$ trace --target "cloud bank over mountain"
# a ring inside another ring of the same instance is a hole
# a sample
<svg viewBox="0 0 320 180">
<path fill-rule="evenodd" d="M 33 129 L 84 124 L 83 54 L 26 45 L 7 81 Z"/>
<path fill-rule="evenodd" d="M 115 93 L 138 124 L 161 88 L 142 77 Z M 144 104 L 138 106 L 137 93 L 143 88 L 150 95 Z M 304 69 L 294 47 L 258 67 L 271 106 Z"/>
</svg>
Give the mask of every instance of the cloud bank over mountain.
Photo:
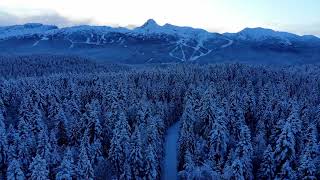
<svg viewBox="0 0 320 180">
<path fill-rule="evenodd" d="M 29 22 L 38 23 L 49 24 L 56 25 L 60 27 L 67 27 L 77 25 L 81 25 L 86 24 L 90 25 L 94 24 L 94 21 L 90 19 L 75 20 L 61 15 L 55 12 L 45 13 L 37 15 L 26 16 L 24 17 L 19 16 L 5 12 L 4 12 L 0 10 L 0 26 L 4 26 L 20 24 L 31 23 Z"/>
</svg>

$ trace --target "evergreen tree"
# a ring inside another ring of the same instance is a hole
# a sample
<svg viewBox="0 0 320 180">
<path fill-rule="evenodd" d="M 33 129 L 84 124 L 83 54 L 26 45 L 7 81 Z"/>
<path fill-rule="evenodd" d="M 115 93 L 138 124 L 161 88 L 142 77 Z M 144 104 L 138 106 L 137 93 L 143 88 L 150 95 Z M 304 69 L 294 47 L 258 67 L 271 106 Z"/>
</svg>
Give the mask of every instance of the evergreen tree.
<svg viewBox="0 0 320 180">
<path fill-rule="evenodd" d="M 109 159 L 112 163 L 115 172 L 119 175 L 123 173 L 123 170 L 124 164 L 129 155 L 129 131 L 130 127 L 129 127 L 127 119 L 124 113 L 122 112 L 121 112 L 118 120 L 114 129 L 113 138 L 112 138 L 110 147 L 109 152 Z"/>
<path fill-rule="evenodd" d="M 29 167 L 29 170 L 31 173 L 30 179 L 33 180 L 44 180 L 49 179 L 49 173 L 48 166 L 46 160 L 41 157 L 42 156 L 38 154 L 33 160 Z"/>
<path fill-rule="evenodd" d="M 284 180 L 282 179 L 295 180 L 296 178 L 296 174 L 294 170 L 292 168 L 292 164 L 291 166 L 289 161 L 286 161 L 282 166 L 280 171 L 275 178 L 275 180 Z"/>
<path fill-rule="evenodd" d="M 211 130 L 209 139 L 210 147 L 209 159 L 213 160 L 214 165 L 214 169 L 217 171 L 222 172 L 222 169 L 226 153 L 227 153 L 228 135 L 228 131 L 226 125 L 226 118 L 222 109 L 218 108 L 217 108 L 215 112 L 215 117 L 213 125 Z"/>
<path fill-rule="evenodd" d="M 81 115 L 80 109 L 79 107 L 79 103 L 78 98 L 77 100 L 75 96 L 72 97 L 74 98 L 72 98 L 68 101 L 66 107 L 67 105 L 66 111 L 68 112 L 69 116 L 69 123 L 68 128 L 70 129 L 69 134 L 70 132 L 70 144 L 73 145 L 78 144 L 78 131 L 80 127 L 79 126 L 78 120 L 80 119 Z"/>
<path fill-rule="evenodd" d="M 129 163 L 127 159 L 126 158 L 124 165 L 122 174 L 120 175 L 120 179 L 130 180 L 133 179 L 132 172 L 131 173 L 130 161 Z"/>
<path fill-rule="evenodd" d="M 20 139 L 19 135 L 16 130 L 11 124 L 9 127 L 8 134 L 7 138 L 8 142 L 7 158 L 9 162 L 18 157 L 18 143 L 20 143 Z"/>
<path fill-rule="evenodd" d="M 56 180 L 72 180 L 75 174 L 74 173 L 74 163 L 71 151 L 69 150 L 71 149 L 67 149 L 67 150 L 63 159 L 60 165 L 57 169 Z"/>
<path fill-rule="evenodd" d="M 101 143 L 103 140 L 102 131 L 102 127 L 100 123 L 99 116 L 99 110 L 98 110 L 100 106 L 98 102 L 99 101 L 94 101 L 90 104 L 87 104 L 86 107 L 86 111 L 85 115 L 87 119 L 87 126 L 86 131 L 88 131 L 88 141 L 91 147 L 90 147 L 88 152 L 92 162 L 96 162 L 98 159 L 98 158 L 102 156 L 102 143 Z"/>
<path fill-rule="evenodd" d="M 6 128 L 4 122 L 4 118 L 0 109 L 0 168 L 4 168 L 3 167 L 7 162 L 8 150 L 8 146 L 7 135 Z"/>
<path fill-rule="evenodd" d="M 230 101 L 227 111 L 226 115 L 227 113 L 228 122 L 227 126 L 230 132 L 230 144 L 232 145 L 237 144 L 238 139 L 239 141 L 240 131 L 242 126 L 245 122 L 244 115 L 242 110 L 239 106 L 239 99 L 237 94 L 234 90 L 230 95 L 229 99 L 229 103 Z"/>
<path fill-rule="evenodd" d="M 51 145 L 49 141 L 49 138 L 47 134 L 47 130 L 45 129 L 44 129 L 40 131 L 38 135 L 38 139 L 37 154 L 39 155 L 48 162 L 50 162 L 51 152 Z"/>
<path fill-rule="evenodd" d="M 99 105 L 98 101 L 94 100 L 91 104 L 89 104 L 86 106 L 88 119 L 88 126 L 87 124 L 89 131 L 89 143 L 91 144 L 97 140 L 101 141 L 102 139 L 102 127 L 100 123 L 99 116 L 99 109 L 100 105 Z"/>
<path fill-rule="evenodd" d="M 227 179 L 241 180 L 245 180 L 245 172 L 247 171 L 243 166 L 243 161 L 237 158 L 232 162 L 231 166 L 227 166 L 224 172 L 224 178 Z"/>
<path fill-rule="evenodd" d="M 54 118 L 54 122 L 56 122 L 56 126 L 55 128 L 57 133 L 56 136 L 57 140 L 57 144 L 60 146 L 67 146 L 69 142 L 68 132 L 67 130 L 68 126 L 67 125 L 69 124 L 66 117 L 64 112 L 62 108 L 59 108 L 58 112 L 57 113 L 53 118 Z"/>
<path fill-rule="evenodd" d="M 158 179 L 158 167 L 157 169 L 158 163 L 156 157 L 155 151 L 151 144 L 149 144 L 146 151 L 146 155 L 145 172 L 146 173 L 145 175 L 146 179 Z"/>
<path fill-rule="evenodd" d="M 183 163 L 183 158 L 187 150 L 193 152 L 194 148 L 195 138 L 194 131 L 195 129 L 194 128 L 195 116 L 192 105 L 192 102 L 188 101 L 187 100 L 185 109 L 181 118 L 181 129 L 179 139 L 179 154 L 181 155 L 180 159 L 181 159 Z"/>
<path fill-rule="evenodd" d="M 264 151 L 263 156 L 262 163 L 261 161 L 260 168 L 258 173 L 258 177 L 262 179 L 271 180 L 274 178 L 275 169 L 275 165 L 273 151 L 271 145 L 268 145 L 267 149 Z"/>
<path fill-rule="evenodd" d="M 256 160 L 261 161 L 261 155 L 263 155 L 264 151 L 266 148 L 266 137 L 265 126 L 264 119 L 262 120 L 258 120 L 257 124 L 256 133 L 256 134 L 253 140 L 254 147 L 254 151 Z"/>
<path fill-rule="evenodd" d="M 192 179 L 193 175 L 193 171 L 194 171 L 196 167 L 195 163 L 193 159 L 193 155 L 191 154 L 189 150 L 187 150 L 184 157 L 184 170 L 180 172 L 179 173 L 179 177 L 182 179 Z"/>
<path fill-rule="evenodd" d="M 12 159 L 9 163 L 7 170 L 7 179 L 10 180 L 22 180 L 26 179 L 24 174 L 22 170 L 21 171 L 21 166 L 18 160 L 14 159 Z"/>
<path fill-rule="evenodd" d="M 317 142 L 316 129 L 314 125 L 310 123 L 310 125 L 307 129 L 305 137 L 304 146 L 305 146 L 300 156 L 300 160 L 298 169 L 299 173 L 299 178 L 304 179 L 317 179 L 316 175 L 317 175 L 320 164 L 319 163 L 320 157 L 319 159 L 320 153 L 319 149 L 320 147 Z"/>
<path fill-rule="evenodd" d="M 29 123 L 22 119 L 20 119 L 19 122 L 18 126 L 19 142 L 17 142 L 17 146 L 18 156 L 21 161 L 22 170 L 26 172 L 29 167 L 29 165 L 32 161 L 32 156 L 35 152 L 36 150 L 34 147 L 36 143 L 35 144 L 35 139 L 32 132 L 31 131 L 31 126 Z"/>
<path fill-rule="evenodd" d="M 252 168 L 253 168 L 252 163 L 253 148 L 251 142 L 251 133 L 249 129 L 246 125 L 242 125 L 240 132 L 240 139 L 237 145 L 237 147 L 235 151 L 236 155 L 239 159 L 237 160 L 240 160 L 244 170 L 243 175 L 245 178 L 246 179 L 253 179 Z M 238 166 L 239 165 L 235 166 L 238 167 Z"/>
<path fill-rule="evenodd" d="M 216 105 L 213 101 L 212 99 L 213 99 L 209 88 L 204 94 L 200 101 L 200 105 L 199 116 L 201 123 L 202 121 L 201 128 L 205 136 L 208 136 L 210 132 L 208 132 L 212 127 L 213 122 L 214 124 L 215 115 L 215 111 Z"/>
<path fill-rule="evenodd" d="M 50 155 L 49 159 L 48 163 L 49 161 L 49 166 L 51 171 L 49 172 L 55 172 L 54 168 L 55 169 L 60 163 L 61 159 L 61 157 L 59 153 L 57 143 L 56 134 L 54 130 L 52 130 L 50 134 L 49 142 L 50 148 Z"/>
<path fill-rule="evenodd" d="M 311 156 L 310 152 L 305 152 L 302 156 L 300 161 L 300 165 L 298 170 L 299 172 L 299 177 L 302 179 L 315 180 L 317 179 L 316 175 L 317 171 L 316 166 L 314 159 L 312 159 L 312 154 Z"/>
<path fill-rule="evenodd" d="M 94 171 L 92 167 L 92 165 L 88 156 L 87 149 L 87 139 L 85 138 L 83 138 L 80 149 L 80 153 L 77 166 L 77 179 L 82 180 L 93 180 L 94 178 Z"/>
<path fill-rule="evenodd" d="M 290 121 L 286 121 L 281 130 L 281 133 L 278 138 L 276 142 L 276 146 L 274 152 L 275 162 L 277 166 L 276 169 L 280 174 L 279 170 L 293 169 L 287 167 L 291 165 L 290 161 L 291 162 L 292 162 L 296 156 L 295 151 L 295 140 L 293 132 L 292 133 L 293 129 Z M 285 166 L 284 165 L 283 167 L 284 163 L 288 163 Z M 282 168 L 287 168 L 285 169 Z"/>
<path fill-rule="evenodd" d="M 144 165 L 143 162 L 142 147 L 142 143 L 140 131 L 138 126 L 137 125 L 132 135 L 130 142 L 130 152 L 129 161 L 131 165 L 132 169 L 133 177 L 136 179 L 138 179 L 142 177 Z"/>
</svg>

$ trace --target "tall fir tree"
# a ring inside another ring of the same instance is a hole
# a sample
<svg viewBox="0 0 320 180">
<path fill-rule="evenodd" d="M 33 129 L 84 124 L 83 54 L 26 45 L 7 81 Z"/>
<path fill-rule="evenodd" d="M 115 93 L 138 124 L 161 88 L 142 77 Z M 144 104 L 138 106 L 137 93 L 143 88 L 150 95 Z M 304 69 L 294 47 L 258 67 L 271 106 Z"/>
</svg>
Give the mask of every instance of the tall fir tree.
<svg viewBox="0 0 320 180">
<path fill-rule="evenodd" d="M 7 162 L 8 154 L 8 146 L 7 133 L 6 128 L 4 122 L 4 118 L 2 113 L 0 109 L 0 168 L 2 169 Z"/>
<path fill-rule="evenodd" d="M 123 112 L 121 112 L 119 118 L 116 123 L 116 125 L 114 129 L 113 138 L 112 138 L 110 147 L 109 152 L 109 159 L 112 163 L 114 170 L 118 175 L 122 174 L 124 170 L 123 171 L 124 164 L 126 160 L 129 156 L 129 139 L 130 141 L 129 133 L 130 129 L 126 116 Z"/>
<path fill-rule="evenodd" d="M 31 172 L 30 179 L 33 180 L 42 180 L 49 179 L 49 174 L 48 165 L 45 159 L 40 156 L 39 154 L 34 157 L 32 162 L 29 167 L 29 171 Z"/>
<path fill-rule="evenodd" d="M 79 157 L 77 165 L 77 179 L 82 180 L 93 180 L 94 178 L 94 171 L 92 165 L 88 156 L 88 139 L 85 137 L 87 136 L 86 133 L 83 139 L 81 144 Z"/>
<path fill-rule="evenodd" d="M 71 180 L 75 177 L 74 166 L 74 162 L 71 150 L 68 148 L 60 165 L 57 169 L 56 180 Z"/>
<path fill-rule="evenodd" d="M 216 108 L 214 122 L 212 126 L 209 138 L 209 146 L 210 150 L 209 154 L 209 158 L 213 163 L 213 167 L 216 171 L 221 173 L 222 171 L 224 161 L 226 156 L 228 144 L 229 139 L 228 130 L 226 126 L 226 121 L 225 112 L 220 108 Z"/>
<path fill-rule="evenodd" d="M 137 126 L 136 126 L 131 138 L 130 143 L 130 152 L 129 161 L 131 165 L 133 176 L 136 179 L 142 178 L 144 175 L 144 171 L 143 173 L 144 167 L 144 163 L 143 158 L 144 160 L 143 153 L 142 141 L 141 139 L 140 128 Z"/>
<path fill-rule="evenodd" d="M 275 170 L 276 167 L 275 166 L 273 150 L 271 146 L 272 145 L 268 145 L 263 154 L 263 156 L 258 173 L 258 177 L 262 179 L 271 180 L 274 178 Z"/>
<path fill-rule="evenodd" d="M 58 110 L 57 114 L 53 117 L 55 124 L 56 122 L 55 129 L 56 133 L 57 143 L 59 146 L 67 146 L 69 142 L 69 135 L 67 134 L 70 134 L 67 129 L 68 129 L 68 124 L 69 124 L 64 111 L 61 107 Z"/>
<path fill-rule="evenodd" d="M 154 148 L 151 144 L 149 144 L 146 151 L 145 174 L 145 178 L 148 179 L 158 179 L 159 175 L 158 170 L 158 163 L 156 156 L 156 152 Z"/>
<path fill-rule="evenodd" d="M 274 156 L 276 165 L 276 174 L 280 173 L 284 173 L 280 171 L 290 168 L 288 167 L 292 165 L 291 163 L 294 159 L 296 157 L 295 146 L 295 138 L 293 133 L 293 129 L 290 121 L 286 121 L 281 130 L 281 133 L 278 138 L 276 142 L 276 146 L 274 152 Z M 283 166 L 285 162 L 286 164 L 287 165 Z"/>
<path fill-rule="evenodd" d="M 26 178 L 21 168 L 20 162 L 14 158 L 15 159 L 12 159 L 9 163 L 7 170 L 7 179 L 10 180 L 22 180 L 26 179 Z"/>
</svg>

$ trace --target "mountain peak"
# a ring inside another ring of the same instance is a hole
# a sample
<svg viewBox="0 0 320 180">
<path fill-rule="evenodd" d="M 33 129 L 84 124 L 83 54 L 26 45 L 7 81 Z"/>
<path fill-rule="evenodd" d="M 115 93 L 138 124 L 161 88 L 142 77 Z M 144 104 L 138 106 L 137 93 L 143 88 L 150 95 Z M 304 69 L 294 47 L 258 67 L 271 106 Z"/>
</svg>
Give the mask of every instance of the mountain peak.
<svg viewBox="0 0 320 180">
<path fill-rule="evenodd" d="M 240 39 L 247 40 L 253 40 L 258 41 L 265 40 L 271 38 L 273 38 L 287 42 L 289 43 L 287 44 L 292 44 L 288 42 L 291 40 L 300 37 L 294 34 L 285 32 L 277 31 L 271 29 L 258 27 L 255 28 L 246 28 L 241 31 L 237 33 L 236 33 Z"/>
<path fill-rule="evenodd" d="M 158 27 L 159 26 L 155 20 L 153 19 L 149 19 L 140 27 L 144 28 L 153 27 Z"/>
</svg>

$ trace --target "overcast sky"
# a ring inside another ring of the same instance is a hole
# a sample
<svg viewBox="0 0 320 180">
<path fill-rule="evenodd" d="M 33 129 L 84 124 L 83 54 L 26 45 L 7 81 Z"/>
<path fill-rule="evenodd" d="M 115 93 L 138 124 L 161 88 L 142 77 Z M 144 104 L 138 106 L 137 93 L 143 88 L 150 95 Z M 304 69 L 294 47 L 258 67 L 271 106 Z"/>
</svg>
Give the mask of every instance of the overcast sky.
<svg viewBox="0 0 320 180">
<path fill-rule="evenodd" d="M 83 24 L 117 26 L 140 26 L 148 19 L 153 18 L 161 25 L 168 23 L 183 26 L 189 26 L 206 29 L 213 32 L 236 32 L 246 27 L 262 27 L 276 29 L 274 30 L 288 31 L 300 34 L 307 34 L 320 35 L 320 0 L 0 0 L 0 25 L 5 25 L 20 24 L 28 22 L 38 22 L 48 24 L 55 24 L 59 26 L 69 26 Z"/>
</svg>

